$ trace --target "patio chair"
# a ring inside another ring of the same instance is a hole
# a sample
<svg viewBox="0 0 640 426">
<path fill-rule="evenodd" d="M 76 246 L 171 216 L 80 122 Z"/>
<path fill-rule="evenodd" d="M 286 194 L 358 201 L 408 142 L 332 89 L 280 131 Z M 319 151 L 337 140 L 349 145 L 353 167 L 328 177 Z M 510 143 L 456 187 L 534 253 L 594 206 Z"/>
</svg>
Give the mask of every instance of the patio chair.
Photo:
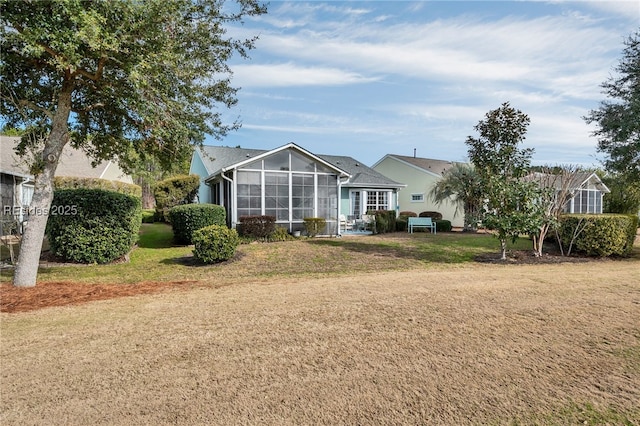
<svg viewBox="0 0 640 426">
<path fill-rule="evenodd" d="M 343 213 L 339 217 L 341 231 L 345 232 L 348 230 L 353 230 L 353 226 L 354 224 L 353 220 L 349 220 Z"/>
</svg>

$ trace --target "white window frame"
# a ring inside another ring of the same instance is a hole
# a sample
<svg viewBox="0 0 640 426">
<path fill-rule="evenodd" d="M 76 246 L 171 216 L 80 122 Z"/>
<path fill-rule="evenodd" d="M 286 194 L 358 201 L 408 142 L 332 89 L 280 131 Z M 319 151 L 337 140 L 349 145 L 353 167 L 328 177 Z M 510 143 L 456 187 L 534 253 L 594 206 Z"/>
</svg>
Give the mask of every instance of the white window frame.
<svg viewBox="0 0 640 426">
<path fill-rule="evenodd" d="M 423 193 L 411 193 L 410 196 L 410 202 L 413 203 L 424 203 L 425 199 L 425 194 Z M 419 199 L 414 199 L 414 197 L 419 197 Z"/>
</svg>

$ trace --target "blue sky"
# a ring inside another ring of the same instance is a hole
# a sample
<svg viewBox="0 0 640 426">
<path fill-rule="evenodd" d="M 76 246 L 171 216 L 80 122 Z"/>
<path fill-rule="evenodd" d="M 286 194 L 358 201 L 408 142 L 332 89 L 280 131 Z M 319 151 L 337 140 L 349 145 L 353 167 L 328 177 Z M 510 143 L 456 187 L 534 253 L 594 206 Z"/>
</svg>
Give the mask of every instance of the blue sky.
<svg viewBox="0 0 640 426">
<path fill-rule="evenodd" d="M 244 25 L 231 28 L 228 34 L 237 37 L 260 35 L 249 60 L 234 58 L 232 85 L 240 88 L 238 105 L 227 114 L 229 119 L 239 118 L 243 127 L 220 141 L 208 138 L 205 144 L 270 149 L 294 142 L 316 154 L 349 155 L 370 166 L 389 153 L 424 157 L 454 161 L 466 161 L 466 137 L 477 135 L 473 128 L 487 112 L 507 101 L 532 118 L 524 147 L 534 147 L 533 164 L 577 164 L 597 167 L 602 156 L 596 152 L 597 140 L 589 134 L 594 130 L 581 119 L 604 99 L 600 86 L 612 73 L 621 57 L 624 39 L 640 28 L 640 1 L 551 2 L 472 1 L 352 1 L 270 1 L 268 15 L 245 20 Z"/>
</svg>

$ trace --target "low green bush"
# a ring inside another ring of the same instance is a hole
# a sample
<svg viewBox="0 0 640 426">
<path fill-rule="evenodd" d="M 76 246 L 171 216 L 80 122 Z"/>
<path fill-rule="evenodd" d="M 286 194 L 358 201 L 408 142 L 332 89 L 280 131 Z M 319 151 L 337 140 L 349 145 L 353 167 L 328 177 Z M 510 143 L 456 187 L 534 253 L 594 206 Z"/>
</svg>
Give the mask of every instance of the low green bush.
<svg viewBox="0 0 640 426">
<path fill-rule="evenodd" d="M 55 189 L 46 231 L 52 253 L 69 261 L 81 263 L 107 263 L 126 255 L 137 241 L 141 222 L 141 199 L 135 196 L 101 189 Z"/>
<path fill-rule="evenodd" d="M 589 256 L 605 257 L 613 255 L 622 256 L 628 256 L 632 251 L 638 225 L 638 217 L 634 215 L 610 214 L 595 215 L 575 214 L 561 216 L 558 230 L 565 253 L 570 249 Z"/>
<path fill-rule="evenodd" d="M 399 213 L 399 217 L 406 217 L 404 218 L 411 217 L 416 217 L 418 216 L 417 213 L 410 211 L 402 211 Z"/>
<path fill-rule="evenodd" d="M 237 248 L 240 242 L 238 234 L 235 229 L 230 229 L 225 226 L 217 225 L 212 225 L 200 229 L 194 232 L 192 238 L 194 245 L 193 253 L 196 260 L 203 263 L 215 263 L 231 259 L 235 254 Z"/>
<path fill-rule="evenodd" d="M 268 236 L 266 240 L 269 242 L 281 242 L 285 241 L 294 240 L 295 238 L 291 235 L 288 232 L 286 228 L 282 227 L 276 226 L 275 230 L 270 234 Z"/>
<path fill-rule="evenodd" d="M 240 217 L 240 222 L 238 229 L 239 234 L 243 237 L 258 239 L 265 239 L 276 230 L 276 220 L 275 216 L 264 215 L 249 215 Z"/>
<path fill-rule="evenodd" d="M 303 219 L 304 221 L 304 227 L 306 234 L 310 237 L 314 237 L 324 232 L 326 227 L 326 220 L 323 218 L 308 217 Z"/>
<path fill-rule="evenodd" d="M 186 204 L 173 207 L 169 210 L 169 217 L 174 235 L 174 241 L 178 244 L 193 244 L 193 233 L 199 229 L 212 225 L 226 226 L 226 212 L 223 206 L 212 204 Z"/>
<path fill-rule="evenodd" d="M 396 231 L 401 232 L 407 232 L 408 222 L 408 218 L 405 216 L 401 216 L 396 219 Z"/>
<path fill-rule="evenodd" d="M 432 211 L 424 211 L 419 214 L 419 217 L 428 217 L 433 218 L 431 219 L 435 221 L 439 220 L 442 220 L 443 217 L 441 213 Z"/>
<path fill-rule="evenodd" d="M 145 209 L 143 210 L 142 211 L 142 223 L 153 223 L 157 220 L 155 220 L 156 216 L 156 212 L 155 209 Z"/>
<path fill-rule="evenodd" d="M 436 231 L 439 232 L 449 232 L 452 230 L 452 226 L 451 221 L 447 220 L 435 220 L 434 222 L 436 225 Z"/>
</svg>

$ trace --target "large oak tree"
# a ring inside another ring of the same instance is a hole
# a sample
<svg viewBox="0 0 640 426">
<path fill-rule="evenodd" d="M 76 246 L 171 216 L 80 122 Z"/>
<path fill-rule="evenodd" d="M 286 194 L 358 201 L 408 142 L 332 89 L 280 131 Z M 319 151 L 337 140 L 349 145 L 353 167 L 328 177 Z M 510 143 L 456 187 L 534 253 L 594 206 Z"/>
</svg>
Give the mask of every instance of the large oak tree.
<svg viewBox="0 0 640 426">
<path fill-rule="evenodd" d="M 183 160 L 193 146 L 203 143 L 205 133 L 220 138 L 236 127 L 237 123 L 224 124 L 219 108 L 236 104 L 236 89 L 231 87 L 228 61 L 234 53 L 245 56 L 255 40 L 235 39 L 227 35 L 225 27 L 250 15 L 265 13 L 266 8 L 255 0 L 237 0 L 233 2 L 218 0 L 1 0 L 0 5 L 0 73 L 1 113 L 9 126 L 26 129 L 17 153 L 30 160 L 31 171 L 35 176 L 35 189 L 31 206 L 36 213 L 48 212 L 53 196 L 53 177 L 63 148 L 67 143 L 82 149 L 97 161 L 115 158 L 126 167 L 134 157 L 136 161 L 151 157 L 167 168 L 173 162 Z M 47 214 L 35 214 L 30 219 L 24 235 L 14 277 L 15 286 L 33 286 L 36 282 L 38 262 L 47 220 Z"/>
</svg>

